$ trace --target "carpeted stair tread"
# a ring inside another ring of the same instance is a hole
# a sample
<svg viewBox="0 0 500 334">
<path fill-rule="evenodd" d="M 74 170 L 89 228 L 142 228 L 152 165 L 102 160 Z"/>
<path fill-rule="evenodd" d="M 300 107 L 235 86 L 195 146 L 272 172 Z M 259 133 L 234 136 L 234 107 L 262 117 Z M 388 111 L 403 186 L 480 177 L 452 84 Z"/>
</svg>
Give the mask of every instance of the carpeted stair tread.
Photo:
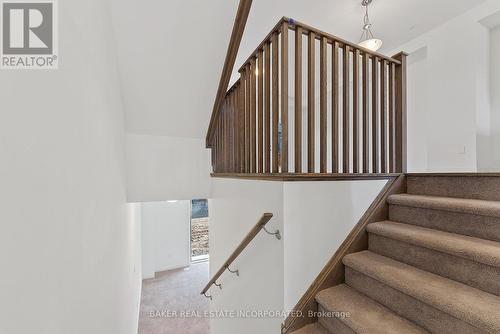
<svg viewBox="0 0 500 334">
<path fill-rule="evenodd" d="M 500 267 L 500 242 L 491 241 L 462 235 L 439 231 L 413 225 L 405 224 L 389 221 L 384 221 L 371 224 L 367 227 L 368 232 L 385 237 L 405 242 L 414 245 L 427 248 L 444 253 L 474 261 L 491 266 Z"/>
<path fill-rule="evenodd" d="M 343 284 L 321 291 L 316 297 L 317 302 L 326 310 L 330 312 L 349 312 L 349 316 L 336 318 L 342 322 L 358 334 L 398 334 L 402 333 L 409 334 L 419 334 L 428 333 L 427 331 L 408 321 L 400 317 L 385 307 L 362 294 L 345 284 Z"/>
<path fill-rule="evenodd" d="M 350 268 L 422 302 L 431 306 L 488 333 L 500 333 L 500 297 L 485 292 L 422 270 L 410 266 L 368 251 L 364 251 L 348 255 L 343 260 L 344 264 Z"/>
<path fill-rule="evenodd" d="M 313 324 L 308 325 L 298 330 L 293 332 L 292 334 L 330 334 L 321 324 L 317 323 L 313 323 Z"/>
<path fill-rule="evenodd" d="M 389 196 L 388 203 L 394 205 L 406 206 L 429 209 L 456 212 L 485 216 L 500 217 L 500 201 L 493 201 L 445 197 L 430 196 L 422 195 L 400 194 L 396 194 Z"/>
</svg>

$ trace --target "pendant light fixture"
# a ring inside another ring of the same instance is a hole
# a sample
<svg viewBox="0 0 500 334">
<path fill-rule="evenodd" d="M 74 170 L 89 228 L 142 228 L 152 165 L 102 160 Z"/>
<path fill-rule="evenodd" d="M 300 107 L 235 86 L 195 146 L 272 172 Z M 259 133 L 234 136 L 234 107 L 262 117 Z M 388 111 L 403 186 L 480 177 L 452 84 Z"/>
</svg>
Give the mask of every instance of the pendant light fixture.
<svg viewBox="0 0 500 334">
<path fill-rule="evenodd" d="M 359 43 L 357 44 L 360 46 L 368 49 L 372 51 L 378 51 L 382 46 L 382 40 L 375 38 L 371 30 L 372 26 L 371 21 L 370 23 L 368 8 L 370 4 L 371 4 L 373 0 L 362 0 L 362 6 L 364 6 L 366 10 L 364 18 L 363 32 Z"/>
</svg>

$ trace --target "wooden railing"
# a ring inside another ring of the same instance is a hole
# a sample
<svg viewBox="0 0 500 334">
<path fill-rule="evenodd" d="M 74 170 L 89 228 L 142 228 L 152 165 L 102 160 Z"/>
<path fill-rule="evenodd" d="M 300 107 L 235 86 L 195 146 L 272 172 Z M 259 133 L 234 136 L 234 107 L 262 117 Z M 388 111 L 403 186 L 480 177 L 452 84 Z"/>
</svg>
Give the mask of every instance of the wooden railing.
<svg viewBox="0 0 500 334">
<path fill-rule="evenodd" d="M 392 57 L 385 56 L 288 18 L 282 18 L 239 70 L 240 78 L 227 92 L 207 137 L 212 151 L 213 172 L 220 175 L 225 173 L 248 174 L 371 174 L 402 173 L 406 171 L 406 54 L 402 52 Z"/>
<path fill-rule="evenodd" d="M 273 235 L 279 240 L 281 239 L 281 235 L 279 230 L 273 232 L 269 232 L 265 227 L 270 220 L 274 215 L 271 213 L 264 213 L 257 223 L 250 231 L 241 242 L 212 278 L 201 292 L 201 294 L 208 298 L 212 299 L 212 295 L 207 295 L 207 292 L 214 286 L 222 288 L 221 284 L 217 282 L 221 276 L 226 270 L 231 273 L 235 273 L 239 275 L 239 270 L 231 270 L 230 266 L 236 259 L 246 248 L 253 240 L 260 231 L 264 229 L 267 234 Z"/>
</svg>

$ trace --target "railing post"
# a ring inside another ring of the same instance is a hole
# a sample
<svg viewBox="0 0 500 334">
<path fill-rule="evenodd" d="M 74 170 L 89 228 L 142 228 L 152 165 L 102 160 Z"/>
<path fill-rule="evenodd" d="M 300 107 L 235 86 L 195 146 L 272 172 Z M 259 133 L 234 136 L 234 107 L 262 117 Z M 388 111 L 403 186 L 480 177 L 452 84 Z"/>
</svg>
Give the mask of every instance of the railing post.
<svg viewBox="0 0 500 334">
<path fill-rule="evenodd" d="M 407 58 L 408 54 L 404 52 L 400 52 L 392 57 L 400 62 L 396 67 L 395 75 L 396 85 L 396 113 L 395 117 L 396 127 L 396 172 L 403 173 L 407 173 Z"/>
</svg>

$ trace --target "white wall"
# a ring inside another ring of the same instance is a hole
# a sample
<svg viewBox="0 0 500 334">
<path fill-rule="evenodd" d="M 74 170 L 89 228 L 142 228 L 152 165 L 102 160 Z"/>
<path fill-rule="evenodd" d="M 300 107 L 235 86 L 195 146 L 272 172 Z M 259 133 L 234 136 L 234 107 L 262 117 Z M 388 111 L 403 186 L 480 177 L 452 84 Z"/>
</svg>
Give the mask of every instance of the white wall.
<svg viewBox="0 0 500 334">
<path fill-rule="evenodd" d="M 135 298 L 133 311 L 130 315 L 130 328 L 127 329 L 127 334 L 129 331 L 135 334 L 138 332 L 139 318 L 139 312 L 142 290 L 142 243 L 141 228 L 142 214 L 141 205 L 137 203 L 127 203 L 128 211 L 128 226 L 129 230 L 128 235 L 130 245 L 127 249 L 128 253 L 122 255 L 133 264 L 133 275 L 127 275 L 123 278 L 127 283 L 129 287 L 128 290 Z"/>
<path fill-rule="evenodd" d="M 209 202 L 210 212 L 210 270 L 211 276 L 215 273 L 257 222 L 263 213 L 268 212 L 275 214 L 267 227 L 271 230 L 278 229 L 283 232 L 283 183 L 277 182 L 220 179 L 214 179 L 213 186 Z M 240 269 L 240 278 L 226 271 L 221 278 L 223 290 L 213 287 L 209 292 L 214 295 L 211 304 L 211 311 L 222 310 L 248 311 L 265 310 L 279 311 L 283 309 L 283 279 L 284 261 L 283 252 L 284 242 L 266 234 L 262 231 L 236 261 L 232 269 Z M 243 319 L 213 318 L 210 323 L 211 333 L 223 334 L 278 333 L 280 329 L 281 318 L 254 319 Z"/>
<path fill-rule="evenodd" d="M 427 133 L 427 126 L 431 121 L 429 118 L 429 113 L 427 91 L 427 82 L 429 74 L 427 68 L 427 47 L 424 47 L 409 55 L 408 60 L 408 96 L 407 105 L 408 109 L 407 114 L 407 133 L 408 167 L 411 172 L 424 172 L 428 170 L 428 147 L 430 144 L 427 137 L 421 133 Z"/>
<path fill-rule="evenodd" d="M 109 9 L 106 1 L 89 0 L 85 1 L 67 0 L 59 2 L 60 69 L 51 71 L 2 71 L 0 78 L 0 187 L 0 329 L 0 333 L 79 334 L 136 334 L 140 293 L 140 262 L 136 221 L 126 204 L 124 142 L 124 125 L 115 56 L 109 21 Z"/>
<path fill-rule="evenodd" d="M 500 10 L 500 1 L 490 0 L 399 47 L 393 52 L 401 50 L 411 53 L 426 51 L 425 60 L 411 63 L 409 67 L 409 94 L 418 94 L 409 97 L 408 121 L 409 143 L 409 171 L 469 171 L 484 170 L 486 165 L 491 167 L 491 162 L 487 161 L 494 155 L 495 149 L 489 146 L 490 126 L 491 120 L 489 90 L 489 52 L 490 44 L 489 29 L 480 21 Z M 496 170 L 500 170 L 500 166 L 496 166 Z"/>
<path fill-rule="evenodd" d="M 486 147 L 487 151 L 483 160 L 482 170 L 489 170 L 496 171 L 500 170 L 500 26 L 497 26 L 490 30 L 490 69 L 489 73 L 490 83 L 491 120 L 490 125 L 490 135 L 487 139 Z"/>
<path fill-rule="evenodd" d="M 152 278 L 158 272 L 189 266 L 190 260 L 190 201 L 165 202 L 156 202 L 142 203 L 142 248 L 143 278 Z"/>
<path fill-rule="evenodd" d="M 284 254 L 285 265 L 284 270 L 284 310 L 293 310 L 293 308 L 340 246 L 387 182 L 383 180 L 375 181 L 316 182 L 287 182 L 284 186 L 284 219 L 285 223 Z"/>
<path fill-rule="evenodd" d="M 167 200 L 174 200 L 200 198 L 208 198 L 210 179 L 210 150 L 205 149 L 205 142 L 201 139 L 181 138 L 162 136 L 127 134 L 127 168 L 128 200 L 132 202 L 143 202 Z"/>
</svg>

